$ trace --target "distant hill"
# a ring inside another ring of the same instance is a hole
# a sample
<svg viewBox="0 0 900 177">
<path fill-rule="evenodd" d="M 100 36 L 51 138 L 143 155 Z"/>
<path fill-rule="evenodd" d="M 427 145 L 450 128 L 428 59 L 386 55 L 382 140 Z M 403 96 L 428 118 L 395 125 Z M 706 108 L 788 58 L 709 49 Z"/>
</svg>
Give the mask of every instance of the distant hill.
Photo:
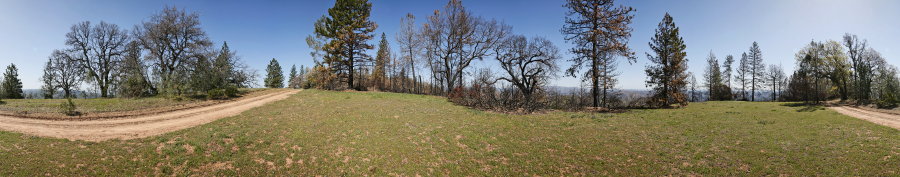
<svg viewBox="0 0 900 177">
<path fill-rule="evenodd" d="M 546 88 L 550 91 L 554 91 L 558 92 L 562 94 L 570 94 L 581 91 L 587 93 L 591 92 L 589 87 L 582 88 L 578 87 L 550 86 L 549 86 Z M 613 89 L 614 91 L 627 96 L 632 97 L 643 97 L 651 95 L 651 90 L 645 89 Z M 772 90 L 759 90 L 756 95 L 756 101 L 769 101 L 773 100 L 772 94 Z M 708 94 L 706 90 L 697 90 L 695 94 L 696 94 L 698 101 L 708 101 Z M 686 94 L 690 94 L 689 92 Z"/>
<path fill-rule="evenodd" d="M 42 90 L 38 89 L 23 89 L 26 99 L 43 99 L 42 92 Z M 93 92 L 79 91 L 74 91 L 74 94 L 76 98 L 95 98 L 99 97 L 99 94 Z M 54 98 L 59 98 L 63 97 L 63 95 L 62 91 L 58 91 L 54 96 Z"/>
<path fill-rule="evenodd" d="M 548 86 L 547 89 L 550 91 L 554 91 L 558 92 L 562 94 L 569 94 L 581 91 L 588 93 L 590 92 L 590 88 L 588 87 L 583 88 L 577 87 L 552 86 Z M 651 90 L 635 89 L 613 89 L 613 91 L 625 94 L 639 96 L 637 95 L 644 96 L 649 95 L 650 91 Z"/>
</svg>

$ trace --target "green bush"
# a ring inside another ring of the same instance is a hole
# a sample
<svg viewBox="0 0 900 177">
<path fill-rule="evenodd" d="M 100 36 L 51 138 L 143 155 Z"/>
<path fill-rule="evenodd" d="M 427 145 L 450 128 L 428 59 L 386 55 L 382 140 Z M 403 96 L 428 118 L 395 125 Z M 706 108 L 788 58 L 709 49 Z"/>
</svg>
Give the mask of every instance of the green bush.
<svg viewBox="0 0 900 177">
<path fill-rule="evenodd" d="M 233 87 L 229 87 L 224 90 L 225 97 L 226 96 L 230 98 L 237 97 L 238 97 L 239 91 L 237 88 Z"/>
<path fill-rule="evenodd" d="M 233 87 L 226 87 L 228 88 L 220 89 L 215 89 L 207 91 L 207 99 L 226 99 L 235 97 L 239 97 L 238 96 L 240 92 L 237 88 Z"/>
<path fill-rule="evenodd" d="M 876 105 L 880 108 L 887 108 L 885 109 L 894 108 L 900 106 L 900 100 L 899 100 L 895 98 L 888 98 L 884 99 L 881 99 L 876 101 Z"/>
<path fill-rule="evenodd" d="M 74 103 L 71 98 L 68 98 L 67 101 L 62 103 L 59 108 L 60 108 L 61 113 L 62 113 L 68 116 L 75 116 L 80 115 L 80 112 L 76 111 L 76 107 Z"/>
<path fill-rule="evenodd" d="M 207 99 L 225 99 L 229 97 L 226 94 L 226 93 L 225 89 L 214 89 L 207 92 Z"/>
</svg>

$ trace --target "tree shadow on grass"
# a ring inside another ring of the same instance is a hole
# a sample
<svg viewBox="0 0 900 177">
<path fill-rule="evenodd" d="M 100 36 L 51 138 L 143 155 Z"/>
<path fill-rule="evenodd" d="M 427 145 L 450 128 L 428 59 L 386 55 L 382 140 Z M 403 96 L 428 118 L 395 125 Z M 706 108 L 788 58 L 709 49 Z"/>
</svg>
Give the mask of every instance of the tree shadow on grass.
<svg viewBox="0 0 900 177">
<path fill-rule="evenodd" d="M 813 112 L 819 110 L 823 110 L 825 109 L 823 105 L 822 104 L 814 103 L 795 102 L 793 103 L 785 103 L 781 104 L 782 106 L 795 107 L 799 107 L 799 109 L 797 109 L 797 112 Z"/>
</svg>

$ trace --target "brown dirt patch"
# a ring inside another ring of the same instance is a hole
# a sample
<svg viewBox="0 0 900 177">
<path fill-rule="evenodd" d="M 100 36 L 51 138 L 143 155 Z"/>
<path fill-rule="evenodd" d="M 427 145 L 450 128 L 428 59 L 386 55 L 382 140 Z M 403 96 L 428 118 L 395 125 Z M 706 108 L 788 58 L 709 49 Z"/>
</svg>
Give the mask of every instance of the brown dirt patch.
<svg viewBox="0 0 900 177">
<path fill-rule="evenodd" d="M 226 117 L 237 115 L 244 111 L 276 101 L 287 98 L 300 90 L 291 90 L 282 89 L 259 95 L 246 97 L 223 103 L 164 112 L 142 114 L 110 118 L 67 120 L 53 120 L 4 115 L 0 115 L 0 129 L 38 136 L 62 138 L 73 140 L 102 141 L 112 139 L 132 139 L 153 136 L 205 124 Z"/>
<path fill-rule="evenodd" d="M 869 110 L 865 109 L 847 106 L 836 106 L 834 107 L 828 107 L 831 109 L 842 114 L 861 119 L 893 128 L 900 129 L 900 115 Z"/>
<path fill-rule="evenodd" d="M 75 116 L 68 116 L 61 113 L 28 113 L 20 112 L 0 111 L 0 116 L 6 116 L 37 119 L 52 120 L 92 120 L 107 119 L 126 118 L 138 116 L 158 114 L 184 110 L 203 107 L 219 104 L 238 101 L 279 92 L 277 89 L 271 89 L 267 90 L 250 92 L 238 98 L 223 100 L 210 100 L 190 103 L 173 106 L 169 106 L 136 110 L 130 111 L 104 112 L 90 113 L 81 113 L 81 115 Z"/>
</svg>

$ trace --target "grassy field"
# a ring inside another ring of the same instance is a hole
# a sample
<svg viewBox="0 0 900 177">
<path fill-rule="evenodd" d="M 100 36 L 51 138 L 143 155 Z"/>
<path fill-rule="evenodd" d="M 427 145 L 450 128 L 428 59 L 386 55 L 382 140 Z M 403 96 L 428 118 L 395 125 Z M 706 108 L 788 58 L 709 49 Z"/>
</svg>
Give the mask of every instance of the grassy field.
<svg viewBox="0 0 900 177">
<path fill-rule="evenodd" d="M 102 98 L 80 99 L 73 99 L 78 111 L 89 113 L 127 111 L 143 109 L 163 107 L 179 105 L 193 103 L 203 101 L 201 100 L 182 100 L 178 101 L 170 99 L 158 97 L 131 99 L 123 98 Z M 60 112 L 60 104 L 66 102 L 66 99 L 4 99 L 5 104 L 0 105 L 0 111 L 15 112 L 40 113 L 55 113 Z"/>
<path fill-rule="evenodd" d="M 675 175 L 744 176 L 900 176 L 900 131 L 817 108 L 793 107 L 775 103 L 713 102 L 692 104 L 684 109 L 662 110 L 636 110 L 620 114 L 596 114 L 561 112 L 524 116 L 489 113 L 452 105 L 440 97 L 386 93 L 360 93 L 305 90 L 287 99 L 208 124 L 151 138 L 123 141 L 116 140 L 97 143 L 35 137 L 0 131 L 0 176 L 70 175 L 75 176 L 113 175 L 117 176 L 177 174 L 181 175 L 269 175 L 308 176 L 313 174 L 357 176 L 361 174 L 416 176 L 483 176 L 522 176 Z"/>
<path fill-rule="evenodd" d="M 129 98 L 101 98 L 79 99 L 73 99 L 78 111 L 84 113 L 101 113 L 110 112 L 131 111 L 145 109 L 159 108 L 196 103 L 206 101 L 202 99 L 193 99 L 189 98 L 176 100 L 163 97 L 150 97 L 148 98 L 139 98 L 135 99 Z M 60 105 L 68 100 L 64 99 L 4 99 L 2 104 L 0 104 L 0 111 L 16 113 L 57 113 L 61 112 Z M 241 92 L 247 93 L 262 90 L 264 89 L 241 89 Z"/>
</svg>

